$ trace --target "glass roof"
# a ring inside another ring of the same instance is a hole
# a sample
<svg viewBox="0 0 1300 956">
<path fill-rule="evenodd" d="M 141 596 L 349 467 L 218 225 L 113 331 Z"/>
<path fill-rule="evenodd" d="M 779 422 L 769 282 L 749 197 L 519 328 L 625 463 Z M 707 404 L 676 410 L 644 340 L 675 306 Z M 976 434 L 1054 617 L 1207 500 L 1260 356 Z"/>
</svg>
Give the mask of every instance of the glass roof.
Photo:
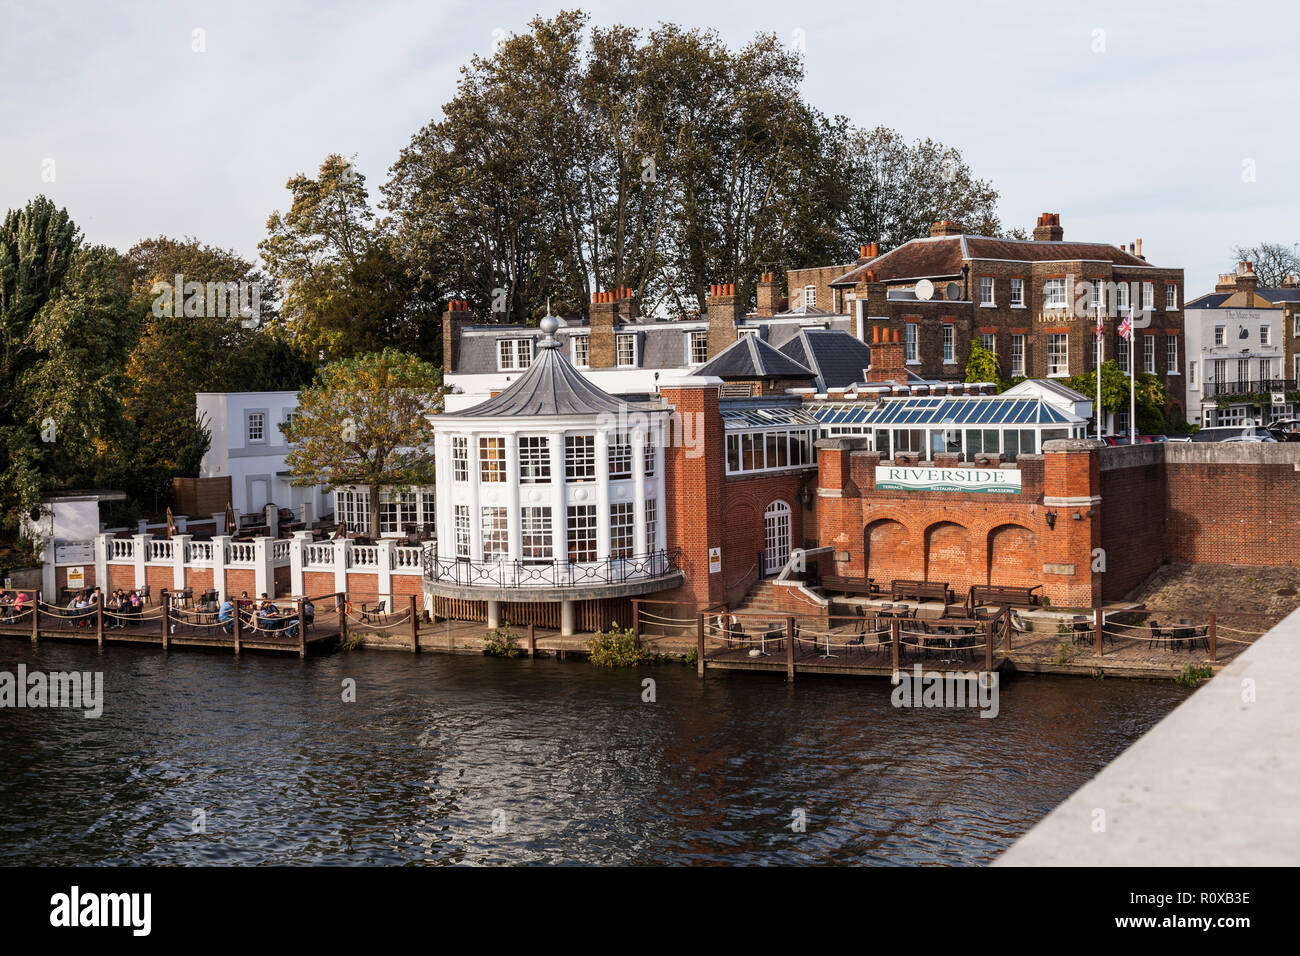
<svg viewBox="0 0 1300 956">
<path fill-rule="evenodd" d="M 820 423 L 802 408 L 788 407 L 723 407 L 721 413 L 725 429 L 738 430 L 771 427 L 817 427 Z"/>
<path fill-rule="evenodd" d="M 870 425 L 884 427 L 960 427 L 1075 424 L 1083 421 L 1037 399 L 980 396 L 976 397 L 926 397 L 891 400 L 876 404 L 854 403 L 825 403 L 808 406 L 808 411 L 824 427 L 843 425 Z"/>
</svg>

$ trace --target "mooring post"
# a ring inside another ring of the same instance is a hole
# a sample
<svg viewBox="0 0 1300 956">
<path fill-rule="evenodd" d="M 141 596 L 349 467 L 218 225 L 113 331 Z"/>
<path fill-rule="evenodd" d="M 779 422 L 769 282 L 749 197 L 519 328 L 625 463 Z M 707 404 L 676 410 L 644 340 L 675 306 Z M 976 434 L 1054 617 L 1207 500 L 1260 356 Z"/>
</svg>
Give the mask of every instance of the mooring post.
<svg viewBox="0 0 1300 956">
<path fill-rule="evenodd" d="M 33 599 L 31 607 L 32 611 L 32 625 L 31 640 L 34 644 L 38 642 L 38 632 L 39 606 L 41 597 L 40 592 L 33 592 Z"/>
<path fill-rule="evenodd" d="M 234 653 L 238 656 L 241 652 L 242 634 L 242 618 L 240 604 L 237 598 L 233 602 L 234 611 L 233 622 Z"/>
<path fill-rule="evenodd" d="M 96 632 L 97 644 L 101 649 L 104 644 L 104 613 L 103 602 L 102 598 L 96 602 Z"/>
<path fill-rule="evenodd" d="M 1217 661 L 1217 632 L 1216 615 L 1212 612 L 1209 616 L 1208 635 L 1209 649 L 1210 657 L 1212 662 Z"/>
<path fill-rule="evenodd" d="M 298 640 L 299 638 L 299 653 L 300 659 L 305 659 L 307 646 L 306 636 L 305 617 L 303 606 L 303 599 L 299 598 L 297 604 Z"/>
<path fill-rule="evenodd" d="M 535 624 L 530 623 L 528 627 L 528 635 L 527 639 L 528 645 L 528 655 L 530 659 L 536 658 L 536 647 Z"/>
<path fill-rule="evenodd" d="M 702 611 L 698 616 L 697 629 L 697 676 L 701 678 L 705 677 L 705 615 Z"/>
<path fill-rule="evenodd" d="M 632 627 L 634 643 L 635 647 L 639 648 L 641 644 L 640 609 L 638 599 L 631 600 L 632 612 Z"/>
<path fill-rule="evenodd" d="M 794 651 L 795 639 L 795 618 L 789 615 L 786 620 L 786 639 L 787 647 L 786 652 L 787 678 L 787 682 L 793 682 L 795 678 L 795 655 Z"/>
<path fill-rule="evenodd" d="M 336 611 L 338 618 L 340 633 L 340 642 L 346 645 L 347 641 L 347 609 L 346 594 L 343 592 L 335 592 Z"/>
<path fill-rule="evenodd" d="M 170 603 L 167 590 L 163 589 L 161 593 L 162 603 L 161 601 L 162 611 L 161 617 L 162 629 L 162 646 L 164 650 L 169 650 Z"/>
<path fill-rule="evenodd" d="M 1104 612 L 1101 607 L 1097 607 L 1094 612 L 1095 618 L 1095 636 L 1096 652 L 1097 656 L 1104 656 Z"/>
<path fill-rule="evenodd" d="M 897 618 L 892 618 L 889 625 L 891 641 L 891 653 L 892 669 L 896 674 L 900 668 L 900 640 L 901 632 L 900 623 Z"/>
<path fill-rule="evenodd" d="M 985 670 L 991 672 L 993 668 L 993 661 L 992 654 L 995 637 L 993 625 L 992 621 L 985 621 Z"/>
<path fill-rule="evenodd" d="M 411 646 L 413 653 L 419 653 L 419 636 L 418 632 L 419 624 L 417 613 L 415 595 L 410 595 Z"/>
</svg>

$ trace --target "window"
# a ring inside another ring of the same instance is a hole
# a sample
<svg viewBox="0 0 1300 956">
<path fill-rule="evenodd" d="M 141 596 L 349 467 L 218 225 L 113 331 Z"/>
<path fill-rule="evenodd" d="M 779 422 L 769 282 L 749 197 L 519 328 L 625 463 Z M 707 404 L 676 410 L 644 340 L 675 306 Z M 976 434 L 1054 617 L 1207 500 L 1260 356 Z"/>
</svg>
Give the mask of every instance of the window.
<svg viewBox="0 0 1300 956">
<path fill-rule="evenodd" d="M 1116 433 L 1122 435 L 1129 435 L 1129 410 L 1126 405 L 1116 416 Z"/>
<path fill-rule="evenodd" d="M 1065 308 L 1067 304 L 1066 295 L 1066 280 L 1062 278 L 1047 279 L 1044 287 L 1045 301 L 1045 309 Z"/>
<path fill-rule="evenodd" d="M 616 360 L 618 365 L 623 367 L 636 366 L 637 362 L 636 351 L 636 337 L 634 333 L 624 333 L 616 335 Z"/>
<path fill-rule="evenodd" d="M 657 500 L 653 498 L 648 498 L 645 503 L 646 535 L 646 547 L 647 553 L 653 553 L 657 548 Z"/>
<path fill-rule="evenodd" d="M 994 281 L 993 277 L 983 275 L 980 279 L 980 300 L 981 306 L 995 306 L 994 293 Z"/>
<path fill-rule="evenodd" d="M 1097 279 L 1088 284 L 1088 310 L 1095 313 L 1099 305 L 1104 309 L 1105 303 L 1105 285 L 1103 280 Z"/>
<path fill-rule="evenodd" d="M 550 446 L 549 438 L 542 436 L 524 436 L 519 439 L 519 479 L 521 483 L 542 483 L 551 481 Z"/>
<path fill-rule="evenodd" d="M 1014 308 L 1020 308 L 1024 307 L 1023 279 L 1019 278 L 1014 278 L 1010 280 L 1010 305 Z"/>
<path fill-rule="evenodd" d="M 250 442 L 265 443 L 265 423 L 266 417 L 264 412 L 249 412 L 247 415 L 247 440 Z"/>
<path fill-rule="evenodd" d="M 1197 362 L 1193 361 L 1189 362 L 1188 371 L 1188 385 L 1191 387 L 1196 385 Z"/>
<path fill-rule="evenodd" d="M 567 537 L 570 562 L 596 561 L 597 547 L 597 518 L 595 505 L 581 505 L 567 507 Z"/>
<path fill-rule="evenodd" d="M 1300 355 L 1295 355 L 1293 358 L 1293 376 L 1300 382 Z"/>
<path fill-rule="evenodd" d="M 943 361 L 950 364 L 955 362 L 955 327 L 946 323 L 943 327 Z"/>
<path fill-rule="evenodd" d="M 981 346 L 990 353 L 996 352 L 995 343 L 995 334 L 991 333 L 980 333 Z"/>
<path fill-rule="evenodd" d="M 1116 284 L 1116 310 L 1123 311 L 1129 308 L 1130 291 L 1128 283 L 1124 282 L 1120 282 Z"/>
<path fill-rule="evenodd" d="M 689 335 L 689 364 L 695 365 L 704 364 L 708 359 L 708 331 L 691 331 Z"/>
<path fill-rule="evenodd" d="M 501 371 L 523 370 L 529 367 L 532 357 L 532 339 L 504 339 L 498 340 L 498 366 Z"/>
<path fill-rule="evenodd" d="M 1021 334 L 1012 334 L 1011 339 L 1011 375 L 1015 377 L 1026 375 L 1025 350 L 1025 336 Z"/>
<path fill-rule="evenodd" d="M 1239 383 L 1245 383 L 1249 382 L 1250 374 L 1250 359 L 1239 359 L 1237 362 L 1236 381 Z"/>
<path fill-rule="evenodd" d="M 1177 286 L 1173 283 L 1166 283 L 1166 310 L 1176 310 L 1178 306 Z"/>
<path fill-rule="evenodd" d="M 1272 377 L 1271 370 L 1271 359 L 1261 359 L 1259 363 L 1259 372 L 1261 384 L 1270 381 Z"/>
<path fill-rule="evenodd" d="M 546 506 L 538 507 L 528 506 L 521 509 L 520 537 L 521 557 L 523 561 L 548 561 L 553 558 L 552 509 Z"/>
<path fill-rule="evenodd" d="M 1142 285 L 1142 311 L 1150 311 L 1154 309 L 1154 284 L 1150 282 L 1144 282 Z"/>
<path fill-rule="evenodd" d="M 380 503 L 380 534 L 401 533 L 406 526 L 418 523 L 418 513 L 415 491 L 385 492 Z"/>
<path fill-rule="evenodd" d="M 468 480 L 468 439 L 463 436 L 452 436 L 452 451 L 453 481 L 464 482 Z"/>
<path fill-rule="evenodd" d="M 1062 333 L 1048 334 L 1047 341 L 1048 377 L 1068 376 L 1068 334 Z"/>
<path fill-rule="evenodd" d="M 907 323 L 905 327 L 905 361 L 911 363 L 918 362 L 918 327 L 917 323 Z"/>
<path fill-rule="evenodd" d="M 610 433 L 609 437 L 608 458 L 608 476 L 612 479 L 623 479 L 630 478 L 632 473 L 632 453 L 631 436 L 625 433 Z"/>
<path fill-rule="evenodd" d="M 470 525 L 469 508 L 465 505 L 456 505 L 454 509 L 454 525 L 455 557 L 460 558 L 469 558 L 471 553 L 470 548 Z"/>
<path fill-rule="evenodd" d="M 814 437 L 810 430 L 774 430 L 765 432 L 749 433 L 731 433 L 726 436 L 726 469 L 728 474 L 807 466 L 815 463 Z"/>
<path fill-rule="evenodd" d="M 631 557 L 635 553 L 634 522 L 634 504 L 630 502 L 617 502 L 610 505 L 611 558 Z"/>
<path fill-rule="evenodd" d="M 421 491 L 421 509 L 422 509 L 420 521 L 421 525 L 432 525 L 436 517 L 436 494 L 433 490 Z"/>
<path fill-rule="evenodd" d="M 484 561 L 498 561 L 508 558 L 508 536 L 507 509 L 503 507 L 482 507 L 481 514 L 482 556 Z"/>
<path fill-rule="evenodd" d="M 1119 367 L 1125 374 L 1129 373 L 1129 342 L 1121 337 L 1117 343 L 1117 349 L 1116 353 Z"/>
<path fill-rule="evenodd" d="M 590 335 L 575 335 L 572 340 L 572 352 L 573 364 L 577 367 L 584 368 L 589 367 L 589 357 Z"/>
<path fill-rule="evenodd" d="M 1214 346 L 1221 346 L 1225 345 L 1226 339 L 1226 327 L 1223 325 L 1216 325 L 1214 332 Z"/>
<path fill-rule="evenodd" d="M 1167 352 L 1166 361 L 1168 374 L 1179 374 L 1178 361 L 1178 340 L 1176 336 L 1167 336 L 1166 340 L 1167 346 Z"/>
<path fill-rule="evenodd" d="M 1155 336 L 1149 334 L 1143 336 L 1143 371 L 1149 373 L 1155 374 Z"/>
<path fill-rule="evenodd" d="M 656 451 L 653 434 L 647 432 L 644 439 L 643 456 L 644 475 L 652 478 L 655 474 Z"/>
<path fill-rule="evenodd" d="M 1260 327 L 1260 345 L 1267 346 L 1271 345 L 1271 326 L 1267 323 L 1262 323 Z"/>
<path fill-rule="evenodd" d="M 1219 359 L 1214 361 L 1212 365 L 1214 376 L 1209 380 L 1224 384 L 1227 380 L 1226 369 L 1226 359 Z"/>
<path fill-rule="evenodd" d="M 817 301 L 816 287 L 813 285 L 808 285 L 804 287 L 803 298 L 804 307 L 810 309 L 816 307 Z"/>
<path fill-rule="evenodd" d="M 364 533 L 370 533 L 370 515 L 369 511 L 370 497 L 369 491 L 341 490 L 335 492 L 335 509 L 338 520 L 344 522 L 349 530 Z"/>
<path fill-rule="evenodd" d="M 566 435 L 565 440 L 566 470 L 566 480 L 570 482 L 589 482 L 595 480 L 595 443 L 593 435 Z"/>
<path fill-rule="evenodd" d="M 505 458 L 505 439 L 500 437 L 481 437 L 479 441 L 480 481 L 484 483 L 501 483 L 506 481 Z"/>
<path fill-rule="evenodd" d="M 737 338 L 739 339 L 750 335 L 754 335 L 758 334 L 758 329 L 754 328 L 742 328 L 737 330 Z"/>
</svg>

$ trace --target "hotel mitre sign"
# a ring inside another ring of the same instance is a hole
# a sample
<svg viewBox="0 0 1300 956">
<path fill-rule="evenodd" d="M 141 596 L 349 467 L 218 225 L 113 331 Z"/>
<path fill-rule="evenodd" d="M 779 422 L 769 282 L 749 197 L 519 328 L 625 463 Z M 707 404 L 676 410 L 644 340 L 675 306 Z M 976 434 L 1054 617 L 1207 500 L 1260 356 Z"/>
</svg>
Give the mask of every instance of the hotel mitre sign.
<svg viewBox="0 0 1300 956">
<path fill-rule="evenodd" d="M 1015 469 L 903 467 L 877 466 L 875 481 L 877 490 L 911 490 L 1013 494 L 1021 491 L 1021 472 Z"/>
</svg>

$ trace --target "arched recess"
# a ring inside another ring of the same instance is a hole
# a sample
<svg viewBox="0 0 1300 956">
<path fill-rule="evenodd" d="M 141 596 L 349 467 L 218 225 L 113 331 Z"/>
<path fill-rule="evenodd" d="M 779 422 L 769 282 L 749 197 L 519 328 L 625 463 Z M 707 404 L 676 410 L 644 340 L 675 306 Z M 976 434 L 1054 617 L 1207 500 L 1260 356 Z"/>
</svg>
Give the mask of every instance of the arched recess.
<svg viewBox="0 0 1300 956">
<path fill-rule="evenodd" d="M 1002 524 L 988 531 L 986 581 L 989 585 L 1018 586 L 1030 586 L 1042 583 L 1041 564 L 1039 559 L 1037 537 L 1032 530 L 1016 524 Z"/>
<path fill-rule="evenodd" d="M 971 551 L 971 533 L 967 527 L 952 521 L 940 521 L 928 527 L 925 533 L 925 579 L 930 581 L 963 583 L 969 580 L 972 574 L 970 565 Z"/>
<path fill-rule="evenodd" d="M 870 522 L 864 530 L 864 563 L 866 576 L 875 579 L 876 583 L 887 588 L 890 581 L 895 578 L 915 578 L 920 571 L 908 529 L 899 521 L 886 518 Z"/>
</svg>

